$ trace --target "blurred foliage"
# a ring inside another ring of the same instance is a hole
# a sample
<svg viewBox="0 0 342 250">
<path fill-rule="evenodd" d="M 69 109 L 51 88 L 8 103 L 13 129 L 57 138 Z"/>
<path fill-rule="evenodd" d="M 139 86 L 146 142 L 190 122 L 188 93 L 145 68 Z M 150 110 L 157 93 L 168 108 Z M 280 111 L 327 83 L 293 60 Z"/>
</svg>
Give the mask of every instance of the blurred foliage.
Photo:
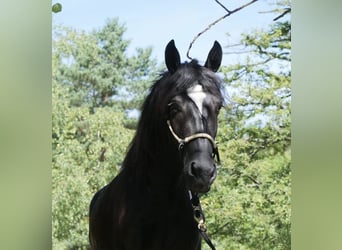
<svg viewBox="0 0 342 250">
<path fill-rule="evenodd" d="M 226 104 L 219 116 L 218 139 L 222 165 L 218 170 L 218 176 L 209 193 L 202 196 L 201 201 L 207 220 L 208 232 L 217 249 L 290 249 L 291 243 L 290 219 L 291 215 L 291 163 L 291 132 L 290 125 L 291 99 L 290 74 L 291 25 L 287 15 L 275 22 L 266 30 L 258 30 L 243 35 L 240 44 L 226 48 L 225 53 L 237 53 L 245 55 L 238 64 L 222 66 L 221 72 L 224 76 L 226 91 Z M 63 27 L 55 29 L 53 50 L 52 117 L 52 136 L 53 158 L 52 181 L 53 249 L 85 249 L 88 244 L 88 207 L 93 194 L 115 176 L 125 155 L 129 143 L 133 136 L 135 119 L 127 116 L 128 111 L 138 108 L 158 70 L 155 61 L 150 58 L 151 49 L 138 49 L 135 56 L 127 57 L 125 52 L 129 43 L 121 37 L 126 30 L 115 19 L 108 21 L 104 28 L 90 33 L 80 32 Z M 283 1 L 279 6 L 287 7 L 288 1 Z M 210 249 L 204 243 L 202 249 Z"/>
<path fill-rule="evenodd" d="M 109 107 L 104 107 L 97 110 L 95 114 L 91 114 L 86 107 L 70 107 L 69 102 L 69 95 L 64 86 L 53 82 L 53 115 L 52 119 L 53 125 L 52 135 L 53 161 L 52 177 L 53 239 L 53 243 L 54 249 L 73 249 L 88 245 L 88 209 L 90 201 L 95 192 L 110 181 L 117 172 L 123 159 L 128 144 L 133 135 L 133 131 L 126 129 L 123 125 L 124 118 L 122 113 L 116 111 Z"/>
</svg>

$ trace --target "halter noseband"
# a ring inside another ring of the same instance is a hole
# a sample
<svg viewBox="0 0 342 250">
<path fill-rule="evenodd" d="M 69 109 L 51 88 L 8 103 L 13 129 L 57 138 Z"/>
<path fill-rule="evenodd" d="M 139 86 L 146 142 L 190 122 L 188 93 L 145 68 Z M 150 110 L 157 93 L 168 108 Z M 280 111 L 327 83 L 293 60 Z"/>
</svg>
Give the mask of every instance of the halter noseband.
<svg viewBox="0 0 342 250">
<path fill-rule="evenodd" d="M 217 156 L 217 162 L 220 163 L 220 159 L 219 154 L 217 143 L 215 141 L 212 136 L 206 133 L 197 133 L 184 138 L 183 139 L 178 136 L 174 131 L 171 125 L 171 124 L 170 120 L 167 120 L 167 124 L 170 131 L 173 136 L 177 141 L 179 144 L 179 145 L 178 149 L 181 150 L 184 146 L 186 144 L 193 140 L 200 138 L 204 138 L 209 140 L 212 145 L 213 149 L 213 157 Z"/>
</svg>

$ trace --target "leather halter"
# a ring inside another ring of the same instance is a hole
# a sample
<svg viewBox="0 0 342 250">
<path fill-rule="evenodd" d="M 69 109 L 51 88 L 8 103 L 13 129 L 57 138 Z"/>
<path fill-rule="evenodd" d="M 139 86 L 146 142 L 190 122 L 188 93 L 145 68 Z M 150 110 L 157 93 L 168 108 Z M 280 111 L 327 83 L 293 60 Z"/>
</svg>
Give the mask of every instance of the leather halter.
<svg viewBox="0 0 342 250">
<path fill-rule="evenodd" d="M 184 138 L 183 139 L 178 136 L 174 131 L 171 125 L 171 124 L 170 120 L 167 120 L 167 124 L 170 131 L 173 136 L 177 141 L 179 144 L 178 149 L 181 150 L 184 146 L 185 144 L 189 143 L 189 142 L 199 138 L 204 138 L 209 140 L 212 145 L 213 149 L 213 157 L 217 156 L 217 162 L 220 163 L 220 159 L 219 155 L 218 146 L 216 142 L 212 136 L 206 133 L 197 133 Z"/>
</svg>

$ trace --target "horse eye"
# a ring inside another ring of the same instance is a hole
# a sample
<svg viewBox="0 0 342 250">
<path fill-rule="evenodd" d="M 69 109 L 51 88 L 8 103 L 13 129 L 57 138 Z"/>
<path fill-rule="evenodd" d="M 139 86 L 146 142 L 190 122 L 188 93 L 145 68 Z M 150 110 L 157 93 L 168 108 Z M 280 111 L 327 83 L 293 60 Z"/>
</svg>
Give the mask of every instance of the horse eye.
<svg viewBox="0 0 342 250">
<path fill-rule="evenodd" d="M 168 104 L 168 110 L 169 116 L 173 117 L 171 116 L 173 116 L 180 111 L 180 108 L 176 103 L 172 102 Z"/>
</svg>

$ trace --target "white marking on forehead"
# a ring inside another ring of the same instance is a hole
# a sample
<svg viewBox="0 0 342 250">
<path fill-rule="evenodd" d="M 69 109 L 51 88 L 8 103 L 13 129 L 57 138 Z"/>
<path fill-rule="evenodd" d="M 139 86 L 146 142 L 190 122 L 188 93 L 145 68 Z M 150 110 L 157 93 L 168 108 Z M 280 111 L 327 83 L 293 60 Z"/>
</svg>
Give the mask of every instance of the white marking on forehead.
<svg viewBox="0 0 342 250">
<path fill-rule="evenodd" d="M 198 84 L 188 89 L 187 92 L 188 96 L 191 98 L 198 108 L 201 114 L 202 114 L 203 106 L 203 100 L 205 99 L 206 95 L 206 94 L 203 90 L 202 86 Z"/>
</svg>

